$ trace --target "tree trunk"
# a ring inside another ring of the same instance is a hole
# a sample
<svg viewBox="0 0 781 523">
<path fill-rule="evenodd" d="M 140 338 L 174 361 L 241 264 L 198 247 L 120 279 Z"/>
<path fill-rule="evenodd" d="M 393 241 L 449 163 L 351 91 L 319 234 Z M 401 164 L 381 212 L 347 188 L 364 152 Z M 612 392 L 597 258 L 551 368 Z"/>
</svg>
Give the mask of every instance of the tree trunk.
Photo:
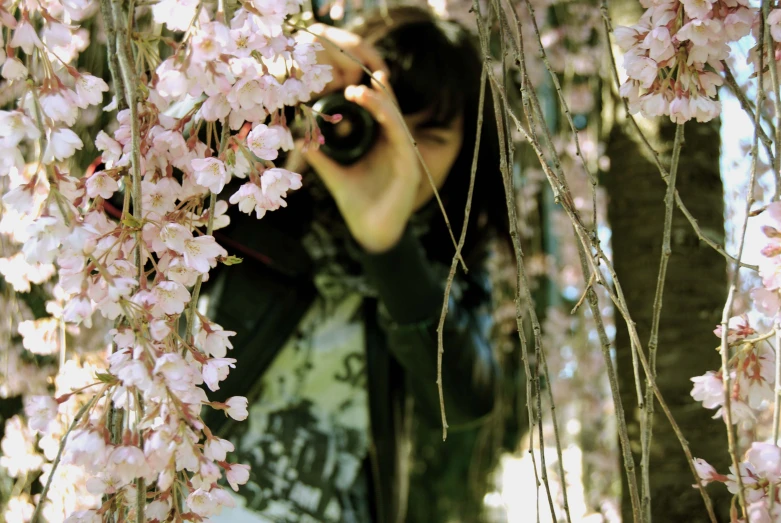
<svg viewBox="0 0 781 523">
<path fill-rule="evenodd" d="M 711 420 L 712 411 L 705 410 L 690 395 L 692 384 L 690 378 L 719 367 L 718 339 L 712 332 L 719 322 L 726 294 L 726 262 L 721 256 L 699 240 L 684 216 L 676 208 L 672 226 L 671 244 L 672 252 L 667 271 L 657 357 L 657 384 L 691 447 L 693 455 L 705 459 L 720 471 L 727 471 L 729 464 L 725 428 L 721 419 Z M 609 193 L 608 216 L 611 225 L 615 267 L 627 298 L 627 304 L 647 354 L 663 232 L 665 184 L 654 164 L 649 161 L 640 145 L 616 124 L 610 132 L 606 150 L 612 164 L 603 182 Z M 685 126 L 685 142 L 680 161 L 677 186 L 682 198 L 707 235 L 722 243 L 724 235 L 723 192 L 719 168 L 720 139 L 718 122 L 707 124 L 689 124 Z M 708 522 L 706 510 L 678 440 L 656 402 L 650 467 L 651 513 L 655 522 Z M 640 415 L 634 383 L 629 335 L 621 319 L 617 317 L 616 356 L 622 401 L 626 410 L 629 432 L 640 486 Z M 721 484 L 708 487 L 719 521 L 728 521 L 729 495 Z M 652 140 L 666 145 L 665 157 L 669 157 L 675 126 L 667 121 Z M 632 521 L 631 504 L 624 477 L 622 504 L 623 521 Z"/>
</svg>

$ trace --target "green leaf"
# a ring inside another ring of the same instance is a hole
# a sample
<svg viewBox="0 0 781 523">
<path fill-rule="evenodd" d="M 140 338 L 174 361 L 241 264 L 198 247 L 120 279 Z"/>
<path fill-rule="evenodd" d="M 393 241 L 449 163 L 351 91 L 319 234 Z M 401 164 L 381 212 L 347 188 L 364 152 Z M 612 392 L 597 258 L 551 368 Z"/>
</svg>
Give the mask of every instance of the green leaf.
<svg viewBox="0 0 781 523">
<path fill-rule="evenodd" d="M 225 258 L 221 260 L 223 264 L 228 265 L 228 266 L 238 264 L 242 262 L 243 260 L 242 258 L 232 255 Z"/>
</svg>

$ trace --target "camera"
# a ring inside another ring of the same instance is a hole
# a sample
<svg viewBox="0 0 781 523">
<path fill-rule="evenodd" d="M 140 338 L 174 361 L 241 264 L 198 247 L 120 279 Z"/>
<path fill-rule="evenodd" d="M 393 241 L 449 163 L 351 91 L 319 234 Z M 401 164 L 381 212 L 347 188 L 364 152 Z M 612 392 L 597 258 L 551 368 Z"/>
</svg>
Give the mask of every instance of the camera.
<svg viewBox="0 0 781 523">
<path fill-rule="evenodd" d="M 335 92 L 327 95 L 317 100 L 312 107 L 316 115 L 317 123 L 324 140 L 320 150 L 337 162 L 343 165 L 351 165 L 366 154 L 373 146 L 378 134 L 378 124 L 367 110 L 355 103 L 347 100 L 341 92 Z M 341 114 L 341 119 L 335 124 L 325 120 L 322 115 L 331 116 Z M 370 85 L 370 75 L 363 75 L 361 85 Z"/>
</svg>

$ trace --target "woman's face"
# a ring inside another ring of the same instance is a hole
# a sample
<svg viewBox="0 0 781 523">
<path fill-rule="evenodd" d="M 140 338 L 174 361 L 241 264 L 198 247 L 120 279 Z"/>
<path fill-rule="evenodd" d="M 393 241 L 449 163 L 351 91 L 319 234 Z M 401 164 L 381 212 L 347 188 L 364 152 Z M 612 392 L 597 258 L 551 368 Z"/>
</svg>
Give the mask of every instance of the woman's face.
<svg viewBox="0 0 781 523">
<path fill-rule="evenodd" d="M 425 164 L 429 171 L 438 191 L 442 187 L 461 149 L 463 141 L 463 118 L 460 114 L 447 125 L 439 124 L 434 125 L 430 123 L 430 111 L 422 111 L 404 116 L 405 122 L 416 143 Z M 434 192 L 428 177 L 424 174 L 419 185 L 415 205 L 415 210 L 419 209 L 433 198 Z"/>
</svg>

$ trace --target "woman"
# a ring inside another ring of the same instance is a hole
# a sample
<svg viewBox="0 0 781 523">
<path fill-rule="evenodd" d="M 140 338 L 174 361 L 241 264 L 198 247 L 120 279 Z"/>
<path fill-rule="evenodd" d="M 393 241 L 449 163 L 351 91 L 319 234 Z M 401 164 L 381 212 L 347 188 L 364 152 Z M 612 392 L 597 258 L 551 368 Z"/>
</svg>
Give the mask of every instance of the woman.
<svg viewBox="0 0 781 523">
<path fill-rule="evenodd" d="M 311 170 L 304 175 L 304 187 L 289 197 L 288 206 L 259 220 L 236 214 L 223 242 L 245 261 L 214 276 L 208 290 L 210 318 L 235 332 L 232 355 L 239 363 L 216 395 L 216 401 L 235 395 L 249 396 L 250 418 L 241 424 L 215 418 L 207 422 L 235 446 L 238 461 L 252 466 L 250 481 L 240 493 L 246 501 L 246 521 L 396 522 L 416 519 L 406 516 L 410 427 L 413 416 L 436 427 L 441 423 L 437 385 L 437 328 L 442 306 L 444 287 L 454 248 L 429 181 L 404 127 L 406 123 L 438 188 L 455 235 L 461 233 L 473 156 L 482 62 L 466 31 L 456 24 L 440 21 L 419 8 L 396 8 L 386 16 L 365 20 L 352 32 L 316 25 L 310 30 L 326 47 L 318 59 L 334 66 L 334 79 L 325 92 L 344 89 L 345 97 L 368 110 L 381 127 L 377 141 L 364 157 L 346 168 L 312 147 L 302 153 Z M 450 428 L 483 419 L 491 413 L 498 370 L 486 337 L 490 319 L 490 296 L 481 267 L 487 255 L 487 240 L 506 231 L 495 122 L 486 103 L 474 198 L 463 257 L 471 271 L 455 282 L 444 330 L 443 389 Z M 345 49 L 375 73 L 372 87 L 356 86 L 364 71 L 331 44 Z M 223 520 L 238 521 L 235 511 Z M 397 99 L 403 120 L 394 108 Z"/>
</svg>

